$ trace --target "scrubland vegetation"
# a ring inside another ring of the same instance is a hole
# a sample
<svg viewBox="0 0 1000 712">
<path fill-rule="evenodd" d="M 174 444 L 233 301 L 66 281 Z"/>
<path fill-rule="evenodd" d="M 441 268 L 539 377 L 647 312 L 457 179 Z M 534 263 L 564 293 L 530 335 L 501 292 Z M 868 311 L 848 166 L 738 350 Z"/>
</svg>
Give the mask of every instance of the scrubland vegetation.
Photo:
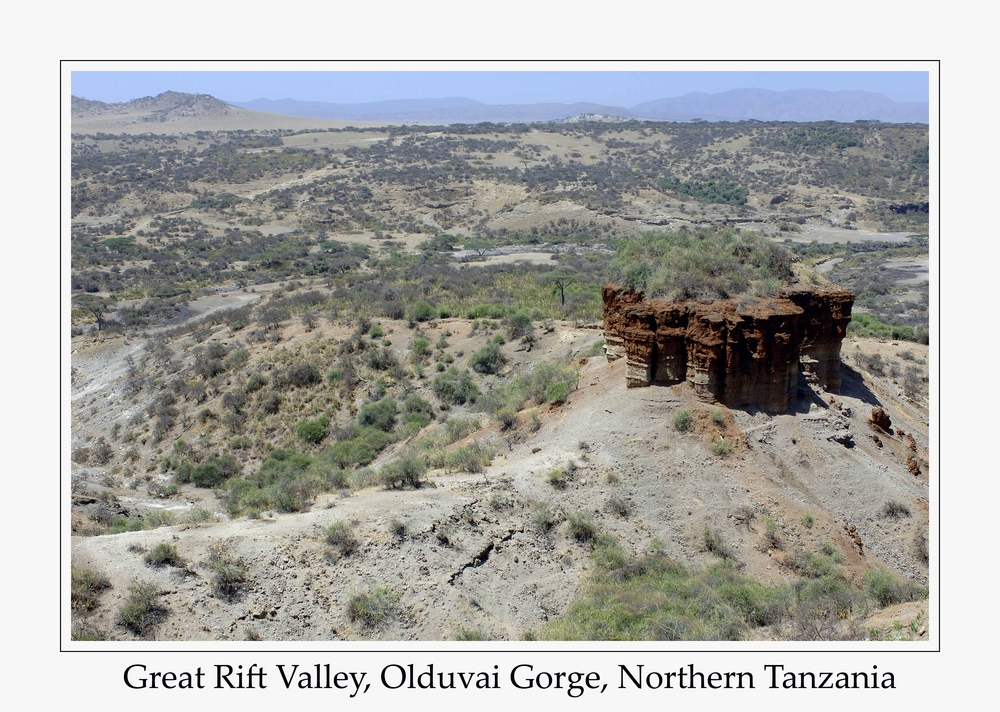
<svg viewBox="0 0 1000 712">
<path fill-rule="evenodd" d="M 876 608 L 927 596 L 925 590 L 881 568 L 851 579 L 839 549 L 794 550 L 776 520 L 762 514 L 755 526 L 761 552 L 775 553 L 794 585 L 765 585 L 744 571 L 738 548 L 715 526 L 696 532 L 693 551 L 709 563 L 680 562 L 659 550 L 636 554 L 605 530 L 608 520 L 631 525 L 641 510 L 614 473 L 597 467 L 599 445 L 573 439 L 574 458 L 539 465 L 531 497 L 518 494 L 499 465 L 578 398 L 588 360 L 602 355 L 600 285 L 614 279 L 655 295 L 694 299 L 771 296 L 793 279 L 793 264 L 842 259 L 830 276 L 858 292 L 852 335 L 927 343 L 926 308 L 877 267 L 888 260 L 926 255 L 925 237 L 905 243 L 779 244 L 808 224 L 926 231 L 926 127 L 860 123 L 849 125 L 584 123 L 577 124 L 380 128 L 380 140 L 340 149 L 288 147 L 289 131 L 200 132 L 177 136 L 75 135 L 73 141 L 72 315 L 74 344 L 123 349 L 114 410 L 84 392 L 89 376 L 74 368 L 73 440 L 74 535 L 151 537 L 133 551 L 144 569 L 128 589 L 95 567 L 72 569 L 74 639 L 154 638 L 162 622 L 174 614 L 164 576 L 200 578 L 219 607 L 233 607 L 259 589 L 252 560 L 225 540 L 197 559 L 157 529 L 179 525 L 184 530 L 244 520 L 255 527 L 284 516 L 333 512 L 302 535 L 324 566 L 345 570 L 363 558 L 367 546 L 402 547 L 416 541 L 469 559 L 450 580 L 481 565 L 515 535 L 530 534 L 554 551 L 556 541 L 593 567 L 574 602 L 525 635 L 547 639 L 743 640 L 765 628 L 785 640 L 870 637 L 856 622 Z M 393 511 L 373 534 L 367 523 L 339 515 L 337 500 L 372 495 L 430 501 L 442 478 L 472 474 L 489 484 L 481 499 L 428 525 Z M 411 619 L 402 589 L 371 578 L 323 606 L 342 613 L 358 635 L 380 635 Z M 712 428 L 703 450 L 716 463 L 736 461 L 728 414 L 676 407 L 663 420 L 662 435 L 674 442 L 700 437 L 699 428 Z M 903 344 L 894 361 L 860 352 L 849 361 L 870 375 L 895 380 L 914 399 L 926 396 L 926 367 Z M 616 486 L 593 507 L 574 504 L 573 496 L 597 482 Z M 472 623 L 446 631 L 457 640 L 487 640 L 491 632 Z M 890 500 L 878 516 L 893 523 L 910 517 L 905 504 Z M 245 638 L 257 640 L 272 614 L 257 611 Z M 503 517 L 516 518 L 473 547 L 468 541 Z M 910 556 L 927 565 L 926 535 L 917 535 Z M 90 616 L 116 600 L 103 629 Z M 552 566 L 576 565 L 568 552 Z M 140 496 L 158 506 L 135 507 Z"/>
</svg>

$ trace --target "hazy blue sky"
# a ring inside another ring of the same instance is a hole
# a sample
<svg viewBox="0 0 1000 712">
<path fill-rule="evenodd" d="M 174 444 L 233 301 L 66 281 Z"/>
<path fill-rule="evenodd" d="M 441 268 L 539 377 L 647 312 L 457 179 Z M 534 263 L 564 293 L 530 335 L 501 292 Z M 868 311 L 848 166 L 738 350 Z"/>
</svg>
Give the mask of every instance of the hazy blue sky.
<svg viewBox="0 0 1000 712">
<path fill-rule="evenodd" d="M 736 88 L 851 90 L 862 90 L 880 93 L 895 101 L 928 101 L 928 73 L 909 71 L 780 71 L 776 72 L 684 71 L 677 72 L 593 71 L 439 71 L 353 71 L 273 72 L 163 71 L 73 71 L 71 82 L 73 95 L 106 102 L 121 102 L 170 90 L 192 93 L 206 93 L 226 101 L 248 101 L 259 98 L 355 103 L 399 99 L 464 97 L 490 104 L 585 101 L 628 107 L 647 101 L 697 92 L 717 93 Z"/>
</svg>

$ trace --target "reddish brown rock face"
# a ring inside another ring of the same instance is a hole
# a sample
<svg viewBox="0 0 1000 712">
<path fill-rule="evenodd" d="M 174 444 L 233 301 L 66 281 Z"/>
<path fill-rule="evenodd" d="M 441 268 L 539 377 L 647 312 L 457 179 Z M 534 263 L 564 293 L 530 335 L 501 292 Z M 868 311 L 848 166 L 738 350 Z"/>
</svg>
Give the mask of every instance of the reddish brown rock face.
<svg viewBox="0 0 1000 712">
<path fill-rule="evenodd" d="M 887 433 L 891 431 L 891 420 L 888 414 L 880 407 L 874 407 L 867 421 L 872 428 Z"/>
<path fill-rule="evenodd" d="M 627 357 L 627 387 L 643 387 L 654 383 L 669 384 L 687 380 L 703 400 L 717 401 L 736 407 L 753 405 L 772 411 L 784 411 L 795 394 L 800 370 L 827 390 L 838 391 L 840 384 L 840 350 L 853 303 L 853 294 L 835 287 L 786 291 L 774 299 L 739 307 L 727 300 L 705 304 L 691 301 L 675 302 L 663 299 L 645 300 L 642 294 L 610 283 L 603 287 L 605 348 L 608 360 Z"/>
</svg>

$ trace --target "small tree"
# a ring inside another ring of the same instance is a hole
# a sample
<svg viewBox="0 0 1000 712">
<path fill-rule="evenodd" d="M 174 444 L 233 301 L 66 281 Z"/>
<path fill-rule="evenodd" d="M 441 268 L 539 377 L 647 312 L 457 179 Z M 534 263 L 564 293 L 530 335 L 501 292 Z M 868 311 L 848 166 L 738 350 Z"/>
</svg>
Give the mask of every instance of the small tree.
<svg viewBox="0 0 1000 712">
<path fill-rule="evenodd" d="M 267 307 L 260 311 L 258 316 L 259 322 L 269 330 L 277 330 L 282 324 L 282 323 L 290 318 L 290 312 L 286 309 L 282 307 Z"/>
<path fill-rule="evenodd" d="M 82 294 L 74 297 L 73 302 L 75 307 L 84 311 L 94 317 L 97 325 L 97 330 L 102 330 L 106 323 L 104 316 L 109 310 L 113 308 L 114 303 L 103 297 L 92 294 Z"/>
<path fill-rule="evenodd" d="M 579 279 L 580 275 L 577 271 L 569 267 L 560 266 L 539 278 L 539 283 L 545 286 L 551 286 L 559 292 L 561 300 L 561 305 L 565 306 L 565 288 Z"/>
<path fill-rule="evenodd" d="M 491 243 L 481 239 L 474 239 L 464 243 L 464 248 L 475 252 L 479 257 L 483 257 L 487 251 L 493 247 Z"/>
</svg>

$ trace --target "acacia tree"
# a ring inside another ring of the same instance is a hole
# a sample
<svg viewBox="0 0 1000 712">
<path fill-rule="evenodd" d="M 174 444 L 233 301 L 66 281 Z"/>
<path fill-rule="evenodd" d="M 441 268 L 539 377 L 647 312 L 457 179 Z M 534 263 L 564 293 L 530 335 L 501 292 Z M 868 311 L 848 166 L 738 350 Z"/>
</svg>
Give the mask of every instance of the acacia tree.
<svg viewBox="0 0 1000 712">
<path fill-rule="evenodd" d="M 539 279 L 540 284 L 553 287 L 559 291 L 562 306 L 565 305 L 565 288 L 580 278 L 580 273 L 571 267 L 561 266 L 541 276 Z"/>
<path fill-rule="evenodd" d="M 479 239 L 473 239 L 464 243 L 463 248 L 476 252 L 479 257 L 483 257 L 488 250 L 492 249 L 493 245 L 485 240 Z"/>
<path fill-rule="evenodd" d="M 75 307 L 84 311 L 94 317 L 97 325 L 97 330 L 102 330 L 106 325 L 105 315 L 114 305 L 114 303 L 103 297 L 93 294 L 81 294 L 73 297 L 73 303 Z"/>
</svg>

